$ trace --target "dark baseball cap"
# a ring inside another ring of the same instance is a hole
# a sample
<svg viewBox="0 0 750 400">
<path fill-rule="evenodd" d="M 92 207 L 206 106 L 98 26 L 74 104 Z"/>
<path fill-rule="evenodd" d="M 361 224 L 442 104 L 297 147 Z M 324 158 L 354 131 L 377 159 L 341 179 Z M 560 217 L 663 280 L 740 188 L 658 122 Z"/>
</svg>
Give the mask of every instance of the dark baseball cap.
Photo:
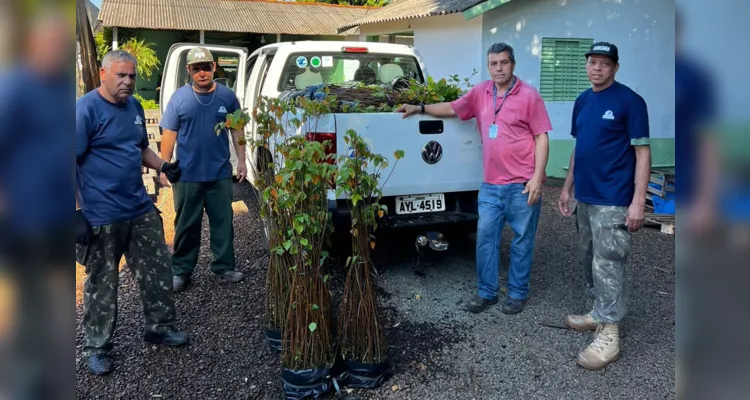
<svg viewBox="0 0 750 400">
<path fill-rule="evenodd" d="M 602 55 L 610 57 L 615 63 L 619 62 L 618 48 L 614 44 L 607 42 L 597 42 L 592 44 L 589 51 L 585 55 L 587 58 L 591 55 L 597 54 L 598 55 Z"/>
</svg>

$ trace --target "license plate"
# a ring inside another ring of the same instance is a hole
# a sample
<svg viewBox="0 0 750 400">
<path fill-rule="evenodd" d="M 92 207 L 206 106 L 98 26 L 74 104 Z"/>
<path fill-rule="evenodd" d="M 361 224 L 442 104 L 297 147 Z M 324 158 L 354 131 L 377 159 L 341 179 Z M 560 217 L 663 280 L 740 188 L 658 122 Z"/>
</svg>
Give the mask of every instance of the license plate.
<svg viewBox="0 0 750 400">
<path fill-rule="evenodd" d="M 401 196 L 396 198 L 396 214 L 410 214 L 436 212 L 445 211 L 445 203 L 444 194 L 430 194 L 428 195 L 406 196 Z"/>
</svg>

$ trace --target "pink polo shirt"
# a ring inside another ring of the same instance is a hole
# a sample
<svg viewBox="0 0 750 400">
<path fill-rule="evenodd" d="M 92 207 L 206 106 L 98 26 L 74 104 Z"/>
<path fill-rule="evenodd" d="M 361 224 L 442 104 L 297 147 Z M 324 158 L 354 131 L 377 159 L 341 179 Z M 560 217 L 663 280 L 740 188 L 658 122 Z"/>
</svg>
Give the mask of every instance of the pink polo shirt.
<svg viewBox="0 0 750 400">
<path fill-rule="evenodd" d="M 483 148 L 484 182 L 492 184 L 522 183 L 532 179 L 535 168 L 535 136 L 552 130 L 551 123 L 542 97 L 534 87 L 516 77 L 516 84 L 509 94 L 496 118 L 497 138 L 489 138 L 490 126 L 493 122 L 494 112 L 492 95 L 494 83 L 490 80 L 479 83 L 463 96 L 451 104 L 458 117 L 465 121 L 475 117 L 481 134 Z M 504 93 L 498 92 L 496 104 L 500 107 Z"/>
</svg>

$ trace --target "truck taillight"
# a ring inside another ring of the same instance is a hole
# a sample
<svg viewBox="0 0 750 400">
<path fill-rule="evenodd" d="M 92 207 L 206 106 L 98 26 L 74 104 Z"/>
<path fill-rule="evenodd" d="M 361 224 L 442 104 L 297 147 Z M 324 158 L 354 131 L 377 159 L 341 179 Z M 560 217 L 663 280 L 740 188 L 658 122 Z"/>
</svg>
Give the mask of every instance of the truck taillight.
<svg viewBox="0 0 750 400">
<path fill-rule="evenodd" d="M 368 53 L 369 49 L 366 47 L 343 47 L 342 50 L 343 53 Z"/>
<path fill-rule="evenodd" d="M 336 163 L 337 146 L 336 135 L 335 133 L 330 133 L 308 132 L 306 136 L 308 141 L 316 141 L 322 143 L 329 142 L 327 146 L 325 146 L 325 151 L 327 155 L 333 155 L 334 158 L 328 160 L 328 163 L 335 165 Z"/>
<path fill-rule="evenodd" d="M 324 144 L 325 150 L 326 155 L 332 155 L 333 157 L 329 158 L 326 162 L 332 165 L 336 165 L 337 163 L 336 157 L 337 151 L 337 142 L 335 133 L 308 132 L 305 138 L 309 141 L 316 141 Z M 329 184 L 334 190 L 336 187 L 335 181 L 328 181 Z M 328 142 L 327 146 L 324 142 Z"/>
</svg>

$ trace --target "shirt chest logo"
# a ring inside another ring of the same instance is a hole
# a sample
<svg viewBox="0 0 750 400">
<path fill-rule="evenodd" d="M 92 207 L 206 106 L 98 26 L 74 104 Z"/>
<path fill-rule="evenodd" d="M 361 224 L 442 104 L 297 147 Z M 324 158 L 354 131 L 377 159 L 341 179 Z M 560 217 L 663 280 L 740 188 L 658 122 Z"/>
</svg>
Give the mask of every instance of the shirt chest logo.
<svg viewBox="0 0 750 400">
<path fill-rule="evenodd" d="M 223 114 L 227 114 L 227 108 L 226 110 L 225 106 L 221 106 L 218 110 L 218 112 Z"/>
<path fill-rule="evenodd" d="M 603 114 L 602 119 L 613 120 L 615 119 L 613 112 L 610 110 L 608 110 Z"/>
<path fill-rule="evenodd" d="M 143 120 L 140 116 L 136 116 L 134 123 L 136 125 L 143 126 Z"/>
</svg>

